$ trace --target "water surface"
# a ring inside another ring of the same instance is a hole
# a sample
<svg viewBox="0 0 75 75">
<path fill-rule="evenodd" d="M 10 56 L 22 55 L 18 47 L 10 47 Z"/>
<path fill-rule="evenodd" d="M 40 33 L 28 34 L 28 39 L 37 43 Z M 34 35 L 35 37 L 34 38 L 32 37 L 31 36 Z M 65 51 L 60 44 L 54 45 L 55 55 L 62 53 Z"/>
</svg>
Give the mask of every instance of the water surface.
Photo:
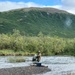
<svg viewBox="0 0 75 75">
<path fill-rule="evenodd" d="M 40 74 L 40 75 L 70 75 L 71 74 L 71 75 L 75 75 L 74 73 L 75 73 L 75 57 L 72 57 L 72 56 L 45 56 L 41 58 L 41 61 L 40 61 L 43 65 L 47 65 L 51 70 L 51 71 L 43 74 Z M 0 56 L 0 68 L 22 67 L 21 66 L 29 66 L 30 65 L 33 63 L 31 62 L 32 57 L 26 57 L 24 56 L 24 57 L 22 56 L 24 58 L 27 60 L 26 62 L 21 62 L 21 63 L 10 63 L 10 62 L 8 62 L 8 58 L 12 56 L 3 56 L 4 57 Z M 12 57 L 14 57 L 13 55 Z M 39 75 L 39 74 L 38 75 Z"/>
</svg>

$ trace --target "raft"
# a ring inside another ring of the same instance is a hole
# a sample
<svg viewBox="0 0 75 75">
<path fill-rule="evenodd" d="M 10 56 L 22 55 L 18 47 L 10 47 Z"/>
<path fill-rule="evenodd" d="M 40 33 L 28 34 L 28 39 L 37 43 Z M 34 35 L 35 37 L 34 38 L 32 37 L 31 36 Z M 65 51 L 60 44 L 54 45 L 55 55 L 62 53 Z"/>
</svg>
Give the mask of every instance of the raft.
<svg viewBox="0 0 75 75">
<path fill-rule="evenodd" d="M 36 63 L 34 63 L 30 66 L 42 67 L 49 67 L 41 64 L 43 63 L 38 62 Z"/>
</svg>

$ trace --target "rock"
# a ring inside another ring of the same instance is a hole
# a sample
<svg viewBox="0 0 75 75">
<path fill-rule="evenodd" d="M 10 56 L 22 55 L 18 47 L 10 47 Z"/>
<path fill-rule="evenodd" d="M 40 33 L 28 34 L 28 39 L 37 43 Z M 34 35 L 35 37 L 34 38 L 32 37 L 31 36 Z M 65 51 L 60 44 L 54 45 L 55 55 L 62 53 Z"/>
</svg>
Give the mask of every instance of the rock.
<svg viewBox="0 0 75 75">
<path fill-rule="evenodd" d="M 10 68 L 0 69 L 0 75 L 29 75 L 36 74 L 45 73 L 52 70 L 48 69 L 50 68 L 44 66 L 44 67 L 31 66 L 28 66 L 24 67 L 16 67 Z"/>
</svg>

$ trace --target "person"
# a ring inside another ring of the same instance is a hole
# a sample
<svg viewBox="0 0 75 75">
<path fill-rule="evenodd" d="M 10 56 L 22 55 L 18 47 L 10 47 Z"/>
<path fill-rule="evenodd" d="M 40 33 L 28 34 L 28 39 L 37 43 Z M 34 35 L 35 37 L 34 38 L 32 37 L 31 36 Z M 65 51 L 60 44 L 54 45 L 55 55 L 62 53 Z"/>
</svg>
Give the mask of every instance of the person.
<svg viewBox="0 0 75 75">
<path fill-rule="evenodd" d="M 41 53 L 42 52 L 38 51 L 37 55 L 35 54 L 32 59 L 33 62 L 39 62 L 41 59 Z"/>
<path fill-rule="evenodd" d="M 36 59 L 37 55 L 35 54 L 32 59 L 32 61 L 36 61 Z"/>
<path fill-rule="evenodd" d="M 41 59 L 41 53 L 42 52 L 38 51 L 36 59 L 38 63 Z"/>
</svg>

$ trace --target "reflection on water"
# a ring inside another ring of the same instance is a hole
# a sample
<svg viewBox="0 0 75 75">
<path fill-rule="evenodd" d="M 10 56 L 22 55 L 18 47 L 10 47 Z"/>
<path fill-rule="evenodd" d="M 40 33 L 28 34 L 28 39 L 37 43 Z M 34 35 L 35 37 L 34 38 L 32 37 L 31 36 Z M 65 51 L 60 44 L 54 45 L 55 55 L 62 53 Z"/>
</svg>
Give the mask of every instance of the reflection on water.
<svg viewBox="0 0 75 75">
<path fill-rule="evenodd" d="M 40 75 L 75 75 L 75 57 L 68 57 L 66 56 L 66 57 L 63 57 L 63 56 L 51 56 L 50 57 L 48 56 L 48 57 L 42 57 L 42 58 L 40 62 L 42 63 L 43 65 L 47 65 L 51 70 L 51 71 L 43 74 L 40 74 Z M 9 63 L 7 59 L 9 58 L 9 56 L 6 57 L 0 57 L 0 68 L 20 67 L 20 66 L 27 66 L 33 63 L 30 60 L 32 59 L 32 57 L 22 57 L 28 60 L 26 62 L 21 62 L 21 63 Z M 14 56 L 13 57 L 14 57 Z M 38 74 L 39 75 L 39 74 Z"/>
</svg>

